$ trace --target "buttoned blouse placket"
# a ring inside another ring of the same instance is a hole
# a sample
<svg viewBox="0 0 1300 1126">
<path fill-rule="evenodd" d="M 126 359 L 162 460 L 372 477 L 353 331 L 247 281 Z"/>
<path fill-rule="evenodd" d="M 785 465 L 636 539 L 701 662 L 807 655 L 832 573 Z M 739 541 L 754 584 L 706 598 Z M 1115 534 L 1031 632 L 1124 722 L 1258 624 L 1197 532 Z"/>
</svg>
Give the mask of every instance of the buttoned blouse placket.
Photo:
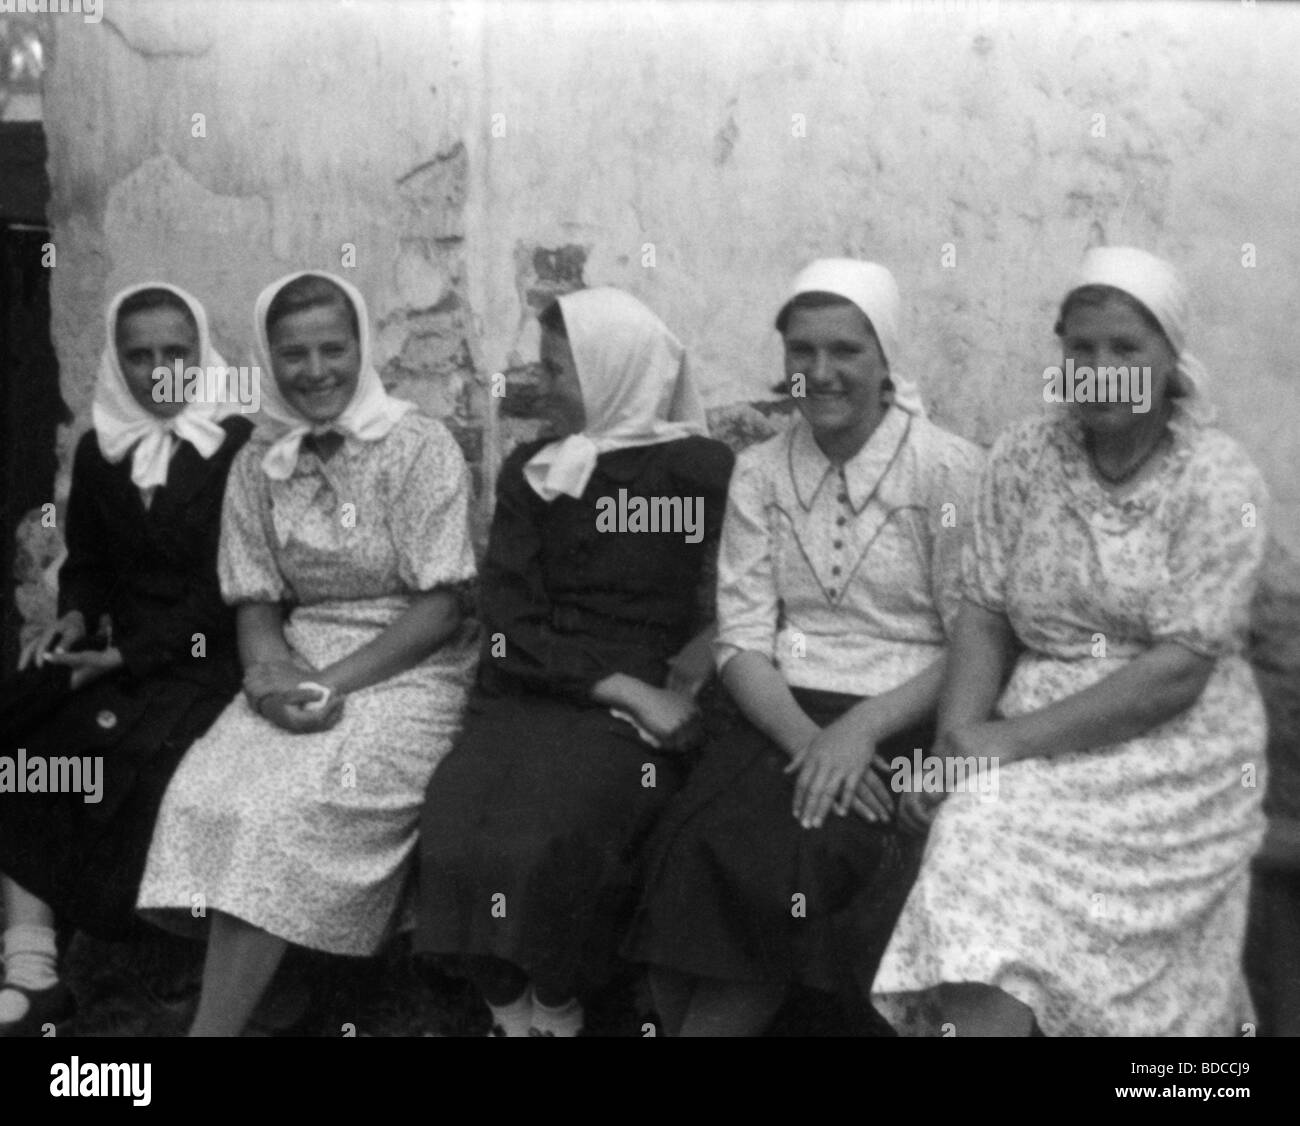
<svg viewBox="0 0 1300 1126">
<path fill-rule="evenodd" d="M 838 530 L 831 546 L 835 552 L 831 573 L 832 579 L 840 583 L 838 590 L 842 590 L 844 584 L 841 579 L 845 560 L 843 552 L 845 546 L 844 531 L 853 513 L 848 490 L 848 484 L 843 465 L 837 469 L 837 491 L 836 500 L 838 508 L 835 523 Z M 833 604 L 838 593 L 837 588 L 826 588 L 825 593 Z"/>
<path fill-rule="evenodd" d="M 792 523 L 792 530 L 808 565 L 829 604 L 835 607 L 842 599 L 849 580 L 869 551 L 875 537 L 887 521 L 888 513 L 878 504 L 879 511 L 872 511 L 872 504 L 907 443 L 911 422 L 909 415 L 901 418 L 902 430 L 888 459 L 868 494 L 859 506 L 854 506 L 844 464 L 834 468 L 829 463 L 806 505 L 802 499 L 795 479 L 793 435 L 790 462 L 791 480 L 804 519 Z M 835 530 L 830 541 L 832 552 L 828 582 L 818 564 L 815 547 L 811 552 L 800 533 L 800 523 L 811 529 L 816 516 L 820 495 L 833 471 L 835 488 Z M 848 552 L 852 545 L 851 522 L 860 521 L 869 530 L 856 560 L 850 560 Z"/>
</svg>

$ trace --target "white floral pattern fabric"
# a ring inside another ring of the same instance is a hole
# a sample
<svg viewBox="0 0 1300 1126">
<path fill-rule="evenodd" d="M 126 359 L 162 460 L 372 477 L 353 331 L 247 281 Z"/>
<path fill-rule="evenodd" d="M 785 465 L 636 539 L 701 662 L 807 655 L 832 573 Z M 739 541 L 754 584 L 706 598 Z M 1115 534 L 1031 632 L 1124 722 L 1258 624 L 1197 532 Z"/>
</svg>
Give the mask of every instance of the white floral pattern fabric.
<svg viewBox="0 0 1300 1126">
<path fill-rule="evenodd" d="M 1045 1035 L 1238 1035 L 1249 1008 L 1240 967 L 1251 857 L 1262 839 L 1266 728 L 1261 700 L 1243 651 L 1248 610 L 1264 549 L 1265 485 L 1234 440 L 1176 411 L 1158 468 L 1126 497 L 1114 499 L 1094 476 L 1077 423 L 1062 415 L 1017 424 L 998 440 L 990 457 L 963 571 L 965 598 L 1006 615 L 1024 647 L 996 709 L 1007 718 L 1039 710 L 1104 678 L 1158 642 L 1172 640 L 1217 661 L 1204 691 L 1189 709 L 1127 743 L 1003 766 L 996 801 L 969 792 L 950 795 L 934 819 L 922 867 L 873 984 L 873 1003 L 903 1033 L 937 1033 L 934 985 L 974 981 L 997 986 L 1029 1007 Z"/>
<path fill-rule="evenodd" d="M 470 622 L 420 665 L 347 697 L 338 726 L 320 734 L 289 734 L 256 714 L 241 694 L 187 754 L 173 778 L 159 815 L 137 907 L 160 925 L 191 930 L 193 905 L 228 913 L 299 945 L 339 954 L 372 954 L 390 928 L 406 878 L 428 779 L 457 734 L 476 658 L 475 627 Z M 236 458 L 226 496 L 219 567 L 224 597 L 230 603 L 291 601 L 285 636 L 292 650 L 319 669 L 369 643 L 408 607 L 410 594 L 460 583 L 475 575 L 467 524 L 469 475 L 459 448 L 440 422 L 410 412 L 379 442 L 345 441 L 327 462 L 305 449 L 287 481 L 272 481 L 261 469 L 269 441 L 257 434 Z"/>
</svg>

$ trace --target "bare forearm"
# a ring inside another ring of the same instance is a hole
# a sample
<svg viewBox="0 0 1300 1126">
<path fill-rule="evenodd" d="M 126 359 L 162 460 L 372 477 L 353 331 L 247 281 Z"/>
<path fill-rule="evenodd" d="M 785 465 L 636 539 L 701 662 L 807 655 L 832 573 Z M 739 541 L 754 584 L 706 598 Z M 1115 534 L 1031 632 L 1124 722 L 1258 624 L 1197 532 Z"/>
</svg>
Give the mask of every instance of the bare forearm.
<svg viewBox="0 0 1300 1126">
<path fill-rule="evenodd" d="M 619 672 L 604 677 L 591 688 L 591 698 L 594 702 L 607 706 L 635 712 L 647 690 L 653 688 L 649 683 L 631 675 Z"/>
<path fill-rule="evenodd" d="M 895 688 L 863 701 L 847 712 L 840 722 L 855 725 L 861 723 L 865 733 L 876 743 L 918 724 L 934 714 L 946 666 L 946 658 L 940 657 L 918 674 Z"/>
<path fill-rule="evenodd" d="M 391 678 L 421 662 L 454 634 L 461 624 L 461 614 L 455 598 L 451 593 L 436 591 L 416 596 L 411 605 L 378 636 L 339 661 L 325 668 L 313 679 L 339 693 L 354 692 Z"/>
<path fill-rule="evenodd" d="M 755 652 L 741 652 L 727 662 L 722 671 L 721 679 L 737 705 L 753 725 L 774 741 L 792 756 L 803 750 L 820 729 L 798 704 L 782 674 L 768 659 Z"/>
<path fill-rule="evenodd" d="M 295 658 L 284 637 L 282 608 L 276 603 L 247 603 L 239 606 L 236 611 L 236 622 L 238 645 L 242 666 L 247 669 L 259 664 L 285 662 L 293 662 Z"/>
<path fill-rule="evenodd" d="M 1196 701 L 1213 670 L 1214 662 L 1170 641 L 1155 647 L 1093 685 L 1037 711 L 1002 722 L 1016 749 L 1015 758 L 1052 757 L 1127 741 L 1176 716 Z"/>
<path fill-rule="evenodd" d="M 1014 634 L 1006 617 L 968 601 L 963 602 L 954 628 L 947 657 L 946 677 L 939 698 L 936 724 L 940 732 L 988 719 L 993 711 L 1016 654 Z"/>
</svg>

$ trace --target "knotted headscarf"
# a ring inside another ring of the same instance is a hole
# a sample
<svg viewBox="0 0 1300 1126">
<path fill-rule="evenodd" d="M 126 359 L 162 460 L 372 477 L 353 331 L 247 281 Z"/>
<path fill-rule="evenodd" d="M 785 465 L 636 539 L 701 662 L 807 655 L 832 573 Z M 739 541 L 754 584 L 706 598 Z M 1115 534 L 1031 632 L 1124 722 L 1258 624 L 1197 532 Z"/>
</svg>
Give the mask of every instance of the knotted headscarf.
<svg viewBox="0 0 1300 1126">
<path fill-rule="evenodd" d="M 1086 252 L 1079 269 L 1062 302 L 1063 308 L 1070 295 L 1082 287 L 1098 285 L 1118 289 L 1133 298 L 1149 311 L 1162 328 L 1177 357 L 1175 374 L 1185 406 L 1194 417 L 1208 422 L 1214 415 L 1207 396 L 1208 373 L 1202 364 L 1185 346 L 1190 316 L 1190 304 L 1186 287 L 1176 269 L 1168 262 L 1144 250 L 1130 247 L 1094 247 Z"/>
<path fill-rule="evenodd" d="M 894 277 L 887 268 L 877 263 L 847 258 L 817 259 L 805 267 L 794 278 L 777 319 L 779 323 L 790 302 L 804 293 L 823 292 L 846 298 L 868 318 L 890 370 L 894 405 L 913 414 L 926 415 L 918 384 L 902 376 L 897 369 L 901 299 Z"/>
<path fill-rule="evenodd" d="M 161 282 L 149 282 L 124 288 L 109 303 L 106 318 L 106 345 L 101 355 L 92 403 L 92 420 L 100 451 L 112 465 L 121 462 L 130 452 L 132 456 L 131 478 L 149 504 L 154 489 L 166 483 L 171 458 L 180 441 L 187 441 L 206 459 L 211 457 L 224 443 L 226 435 L 219 423 L 222 418 L 239 409 L 238 403 L 195 401 L 170 418 L 154 414 L 134 398 L 121 369 L 117 348 L 117 332 L 120 307 L 128 298 L 142 291 L 156 289 L 170 292 L 184 303 L 194 320 L 198 336 L 198 366 L 205 371 L 227 368 L 225 361 L 212 346 L 206 312 L 197 299 L 177 286 Z"/>
<path fill-rule="evenodd" d="M 404 415 L 414 408 L 414 404 L 388 396 L 372 363 L 369 321 L 366 303 L 357 288 L 337 276 L 321 271 L 299 271 L 286 276 L 266 287 L 258 297 L 255 309 L 255 334 L 265 377 L 262 384 L 262 415 L 276 436 L 262 461 L 263 468 L 268 477 L 281 481 L 288 479 L 293 472 L 303 439 L 313 433 L 333 431 L 367 442 L 377 441 L 386 436 Z M 325 279 L 337 286 L 352 304 L 356 313 L 361 368 L 353 397 L 338 417 L 325 424 L 315 424 L 291 408 L 280 392 L 273 374 L 269 336 L 266 321 L 268 310 L 276 295 L 288 284 L 307 275 Z"/>
<path fill-rule="evenodd" d="M 561 494 L 579 498 L 587 486 L 599 455 L 614 450 L 664 443 L 692 435 L 707 435 L 705 412 L 691 376 L 684 347 L 656 315 L 631 295 L 612 287 L 597 287 L 565 295 L 558 298 L 581 388 L 586 418 L 583 432 L 545 445 L 524 467 L 525 478 L 537 494 L 549 503 Z"/>
</svg>

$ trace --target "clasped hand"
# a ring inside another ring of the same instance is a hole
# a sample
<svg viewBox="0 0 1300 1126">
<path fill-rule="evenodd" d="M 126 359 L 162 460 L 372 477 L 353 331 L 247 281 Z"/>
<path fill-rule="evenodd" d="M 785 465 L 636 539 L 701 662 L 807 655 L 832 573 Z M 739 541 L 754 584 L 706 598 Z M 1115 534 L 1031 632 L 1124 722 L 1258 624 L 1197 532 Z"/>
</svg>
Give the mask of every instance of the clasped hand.
<svg viewBox="0 0 1300 1126">
<path fill-rule="evenodd" d="M 629 707 L 640 725 L 658 740 L 662 750 L 683 752 L 694 749 L 702 743 L 704 735 L 702 720 L 699 710 L 691 698 L 677 691 L 657 688 L 647 684 L 637 690 Z"/>
<path fill-rule="evenodd" d="M 804 828 L 820 828 L 832 808 L 841 817 L 852 811 L 873 823 L 891 821 L 893 814 L 893 799 L 885 779 L 890 766 L 877 754 L 876 740 L 862 730 L 859 723 L 850 724 L 841 719 L 819 731 L 791 760 L 785 769 L 786 774 L 797 773 L 792 812 Z"/>
<path fill-rule="evenodd" d="M 313 678 L 313 670 L 288 661 L 272 661 L 253 664 L 246 670 L 243 687 L 251 706 L 260 714 L 280 728 L 295 733 L 314 733 L 330 729 L 337 724 L 342 715 L 345 696 L 335 693 L 324 708 L 308 707 L 319 700 L 319 691 L 303 685 Z"/>
<path fill-rule="evenodd" d="M 72 670 L 68 686 L 74 691 L 123 666 L 124 662 L 121 652 L 115 647 L 98 650 L 84 650 L 72 651 L 72 647 L 85 639 L 87 633 L 83 615 L 74 609 L 44 629 L 21 650 L 18 665 L 20 671 L 33 664 L 38 668 L 47 662 L 68 667 Z"/>
</svg>

